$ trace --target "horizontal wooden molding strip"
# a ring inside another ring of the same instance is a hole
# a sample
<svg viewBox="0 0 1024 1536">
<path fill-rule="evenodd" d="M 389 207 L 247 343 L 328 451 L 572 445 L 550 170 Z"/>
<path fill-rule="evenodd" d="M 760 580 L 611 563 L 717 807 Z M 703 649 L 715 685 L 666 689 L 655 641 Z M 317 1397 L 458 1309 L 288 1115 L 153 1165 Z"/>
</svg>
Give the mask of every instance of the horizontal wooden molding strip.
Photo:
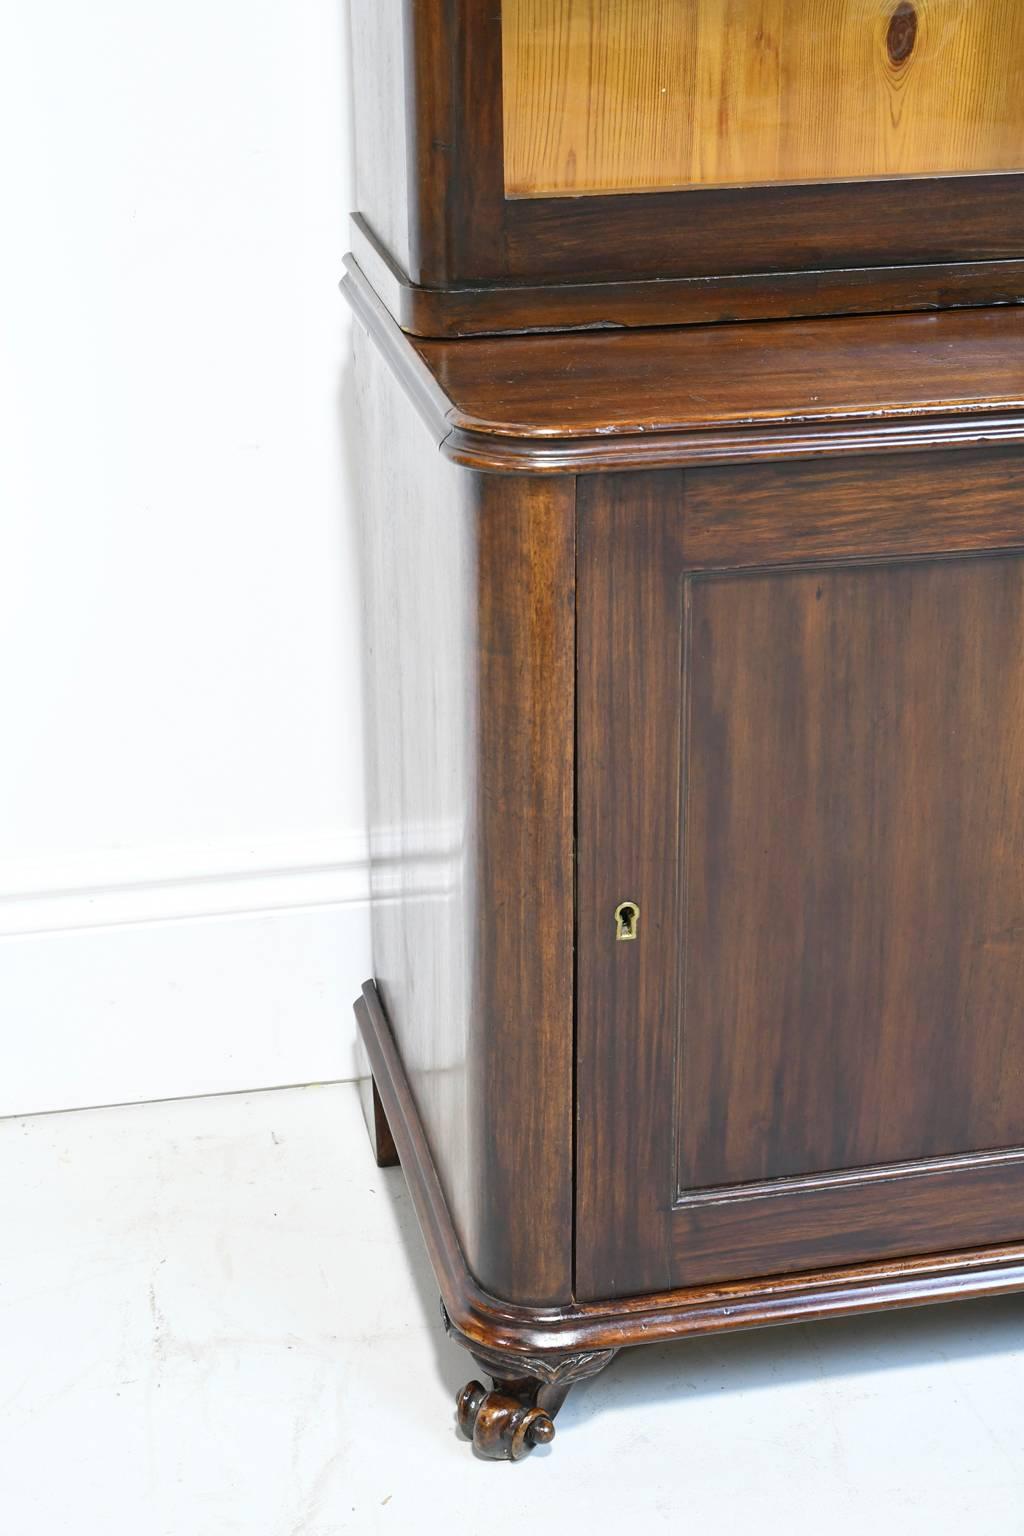
<svg viewBox="0 0 1024 1536">
<path fill-rule="evenodd" d="M 460 465 L 482 471 L 537 474 L 594 473 L 751 464 L 767 460 L 798 460 L 886 452 L 904 452 L 1024 443 L 1024 412 L 1010 414 L 924 417 L 911 420 L 813 424 L 749 429 L 741 427 L 711 431 L 671 432 L 557 440 L 504 438 L 457 428 L 450 431 L 441 444 L 444 455 Z"/>
<path fill-rule="evenodd" d="M 1024 442 L 1024 407 L 1018 399 L 966 404 L 962 410 L 917 408 L 912 412 L 767 424 L 740 422 L 707 428 L 618 431 L 599 436 L 512 431 L 468 418 L 449 397 L 420 353 L 398 326 L 355 263 L 350 261 L 342 288 L 357 317 L 378 346 L 446 457 L 465 468 L 498 473 L 581 474 L 836 456 L 877 452 L 906 452 Z"/>
<path fill-rule="evenodd" d="M 864 495 L 864 465 L 807 463 L 728 468 L 687 475 L 682 537 L 684 562 L 690 570 L 713 570 L 820 559 L 863 559 L 1018 548 L 1024 545 L 1024 456 L 1017 450 L 992 448 L 992 438 L 983 439 L 984 450 L 952 459 L 937 477 L 932 463 L 909 452 L 870 470 L 877 493 L 868 503 Z M 965 440 L 952 434 L 946 443 Z"/>
<path fill-rule="evenodd" d="M 423 338 L 445 338 L 743 321 L 748 319 L 848 315 L 947 308 L 1024 304 L 1024 261 L 996 260 L 806 271 L 749 272 L 730 276 L 627 278 L 549 283 L 495 282 L 437 288 L 415 285 L 375 236 L 364 218 L 356 213 L 351 220 L 352 255 L 345 265 L 360 268 L 404 332 Z"/>
</svg>

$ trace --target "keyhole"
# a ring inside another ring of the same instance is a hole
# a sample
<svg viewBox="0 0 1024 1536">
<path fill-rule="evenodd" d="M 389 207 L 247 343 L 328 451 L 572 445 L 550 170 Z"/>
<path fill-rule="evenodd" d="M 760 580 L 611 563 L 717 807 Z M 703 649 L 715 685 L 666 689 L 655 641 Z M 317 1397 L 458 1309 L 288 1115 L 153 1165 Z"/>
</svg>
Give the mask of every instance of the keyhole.
<svg viewBox="0 0 1024 1536">
<path fill-rule="evenodd" d="M 615 910 L 616 932 L 617 941 L 627 941 L 636 940 L 639 917 L 639 908 L 635 902 L 627 901 L 620 904 Z"/>
</svg>

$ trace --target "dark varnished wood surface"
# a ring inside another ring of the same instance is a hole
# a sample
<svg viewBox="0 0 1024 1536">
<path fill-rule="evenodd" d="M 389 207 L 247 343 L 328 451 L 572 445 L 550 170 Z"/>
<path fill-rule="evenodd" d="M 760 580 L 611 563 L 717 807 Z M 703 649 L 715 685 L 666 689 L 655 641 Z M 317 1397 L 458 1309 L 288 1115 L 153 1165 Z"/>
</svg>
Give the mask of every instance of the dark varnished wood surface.
<svg viewBox="0 0 1024 1536">
<path fill-rule="evenodd" d="M 455 342 L 417 340 L 415 346 L 450 402 L 450 425 L 510 437 L 559 438 L 625 435 L 705 429 L 714 426 L 847 421 L 1024 407 L 1024 309 L 996 308 L 929 314 L 864 317 L 557 336 L 511 337 Z"/>
<path fill-rule="evenodd" d="M 779 572 L 693 581 L 687 588 L 687 743 L 683 773 L 685 982 L 680 1018 L 679 1186 L 694 1189 L 1024 1145 L 1024 1028 L 1024 796 L 1024 555 Z"/>
<path fill-rule="evenodd" d="M 788 561 L 950 553 L 1018 547 L 1024 543 L 1024 454 L 1011 448 L 947 454 L 937 463 L 934 454 L 908 453 L 885 459 L 856 456 L 837 462 L 776 463 L 693 471 L 686 478 L 681 533 L 683 559 L 688 570 L 732 569 Z"/>
<path fill-rule="evenodd" d="M 683 625 L 678 552 L 681 476 L 653 473 L 581 482 L 579 497 L 577 811 L 577 1203 L 576 1296 L 585 1299 L 667 1289 L 672 1285 L 671 1222 L 668 1213 L 674 1194 L 672 1095 L 675 1041 L 672 1026 L 675 978 L 664 957 L 678 956 L 681 915 L 679 880 L 679 689 L 683 671 Z M 617 943 L 613 915 L 620 901 L 640 905 L 639 939 Z"/>
<path fill-rule="evenodd" d="M 471 341 L 417 342 L 403 333 L 352 262 L 342 289 L 448 457 L 467 468 L 524 473 L 562 474 L 845 455 L 1024 441 L 1024 310 L 990 309 L 929 315 L 885 316 L 585 335 L 479 338 Z"/>
<path fill-rule="evenodd" d="M 356 214 L 350 222 L 353 257 L 403 331 L 425 338 L 453 338 L 505 334 L 651 327 L 801 316 L 862 314 L 1018 304 L 1024 302 L 1024 262 L 1009 260 L 932 265 L 751 273 L 729 277 L 662 278 L 655 281 L 628 277 L 587 282 L 531 283 L 469 283 L 443 288 L 417 285 L 370 226 L 366 215 Z"/>
<path fill-rule="evenodd" d="M 497 1275 L 522 1300 L 561 1300 L 569 1294 L 572 1233 L 573 920 L 575 503 L 573 482 L 489 478 L 478 482 L 478 721 L 477 725 L 479 846 L 474 907 L 463 914 L 478 951 L 473 1016 L 481 1037 L 478 1074 L 479 1136 L 474 1162 L 488 1262 L 477 1270 L 484 1282 Z"/>
<path fill-rule="evenodd" d="M 721 330 L 679 359 L 667 335 L 507 339 L 416 348 L 352 286 L 357 306 L 365 531 L 377 990 L 370 988 L 357 1009 L 377 1085 L 456 1331 L 483 1351 L 521 1353 L 527 1377 L 630 1342 L 1024 1287 L 1024 1169 L 1016 1115 L 1019 916 L 1022 625 L 1021 326 L 1013 311 L 743 327 L 735 355 Z M 485 444 L 555 452 L 587 478 L 477 474 Z M 615 944 L 613 907 L 626 898 L 641 905 L 640 942 Z M 608 475 L 616 463 L 641 463 L 651 441 L 686 470 Z M 573 1008 L 577 1041 L 575 1283 L 573 1279 Z M 572 924 L 574 751 L 578 767 L 575 979 Z M 777 902 L 755 857 L 763 826 Z M 797 462 L 747 463 L 777 453 L 781 432 Z M 467 425 L 466 399 L 483 401 L 485 414 Z"/>
<path fill-rule="evenodd" d="M 782 470 L 759 506 L 780 508 L 778 525 L 751 548 L 741 536 L 754 505 L 713 473 L 614 477 L 581 484 L 579 581 L 578 1152 L 577 1295 L 587 1298 L 1014 1238 L 1024 1233 L 1024 1131 L 1017 1088 L 1024 1074 L 1017 1020 L 1024 979 L 1024 831 L 1014 791 L 1024 765 L 1024 567 L 1021 556 L 891 562 L 893 501 L 919 508 L 923 550 L 942 542 L 944 456 L 843 466 L 838 496 L 859 505 L 855 558 L 871 564 L 792 569 L 809 554 L 789 505 L 816 496 L 822 536 L 830 521 L 829 488 L 800 482 L 816 465 Z M 1020 485 L 1010 458 L 958 456 L 975 519 L 974 541 L 1020 543 Z M 612 912 L 624 897 L 641 905 L 640 942 L 614 944 Z M 710 580 L 690 572 L 754 557 L 774 572 Z M 693 559 L 686 484 L 708 512 Z M 849 530 L 839 518 L 832 547 L 811 537 L 811 553 L 849 554 Z M 939 516 L 927 515 L 932 485 Z"/>
<path fill-rule="evenodd" d="M 574 483 L 484 478 L 447 463 L 362 328 L 356 327 L 363 566 L 374 965 L 464 1251 L 479 1280 L 525 1302 L 568 1299 L 571 1280 L 572 1186 L 572 936 Z"/>
<path fill-rule="evenodd" d="M 485 1291 L 473 1278 L 460 1246 L 412 1090 L 376 988 L 369 982 L 356 1004 L 357 1022 L 395 1141 L 448 1319 L 461 1342 L 471 1349 L 504 1356 L 508 1375 L 520 1371 L 542 1380 L 587 1373 L 593 1354 L 628 1346 L 796 1321 L 805 1321 L 1024 1290 L 1024 1243 L 943 1252 L 787 1276 L 693 1287 L 618 1299 L 550 1306 L 523 1306 Z"/>
</svg>

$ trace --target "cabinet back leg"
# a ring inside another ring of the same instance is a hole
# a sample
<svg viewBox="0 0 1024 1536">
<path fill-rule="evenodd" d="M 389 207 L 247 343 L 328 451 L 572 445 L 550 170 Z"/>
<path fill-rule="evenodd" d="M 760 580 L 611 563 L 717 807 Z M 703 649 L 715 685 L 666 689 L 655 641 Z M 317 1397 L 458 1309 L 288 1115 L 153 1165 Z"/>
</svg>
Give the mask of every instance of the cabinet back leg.
<svg viewBox="0 0 1024 1536">
<path fill-rule="evenodd" d="M 374 1157 L 378 1167 L 394 1167 L 401 1163 L 377 1088 L 372 1076 L 362 1043 L 357 1036 L 357 1058 L 359 1069 L 358 1085 L 363 1113 L 369 1136 Z"/>
<path fill-rule="evenodd" d="M 400 1162 L 398 1154 L 375 1083 L 371 1076 L 362 1087 L 363 1109 L 375 1159 L 378 1167 L 389 1167 L 398 1166 Z"/>
</svg>

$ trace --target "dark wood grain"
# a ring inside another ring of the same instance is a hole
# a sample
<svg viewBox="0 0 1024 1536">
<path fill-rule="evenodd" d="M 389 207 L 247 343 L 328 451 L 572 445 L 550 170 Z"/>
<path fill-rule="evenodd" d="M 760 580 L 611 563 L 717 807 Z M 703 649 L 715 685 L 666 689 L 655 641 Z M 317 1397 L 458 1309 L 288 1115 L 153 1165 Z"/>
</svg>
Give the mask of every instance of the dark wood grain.
<svg viewBox="0 0 1024 1536">
<path fill-rule="evenodd" d="M 716 569 L 828 559 L 880 558 L 905 554 L 949 553 L 1020 547 L 1024 542 L 1024 453 L 1011 449 L 949 454 L 938 468 L 934 454 L 905 454 L 880 463 L 876 458 L 855 457 L 836 463 L 770 464 L 696 471 L 686 477 L 682 541 L 684 563 L 688 569 Z"/>
<path fill-rule="evenodd" d="M 679 1186 L 686 1190 L 1024 1145 L 1024 1030 L 1018 1028 L 1024 991 L 1024 750 L 1024 557 L 1017 556 L 795 571 L 695 581 L 688 585 L 684 912 L 685 992 L 680 1019 Z M 861 496 L 884 495 L 864 479 Z"/>
<path fill-rule="evenodd" d="M 562 474 L 820 457 L 1024 441 L 1024 312 L 999 310 L 648 331 L 609 335 L 545 336 L 423 343 L 404 334 L 353 263 L 341 287 L 449 459 L 468 468 L 534 474 Z"/>
<path fill-rule="evenodd" d="M 673 1096 L 678 960 L 682 919 L 680 789 L 684 627 L 679 554 L 681 478 L 678 474 L 640 474 L 581 481 L 579 496 L 577 801 L 577 1225 L 575 1294 L 583 1300 L 667 1289 L 674 1283 L 671 1210 L 675 1194 Z M 630 944 L 615 941 L 614 911 L 623 899 L 640 905 L 640 937 Z"/>
<path fill-rule="evenodd" d="M 1024 261 L 996 261 L 786 273 L 762 272 L 717 278 L 701 277 L 546 283 L 507 282 L 431 288 L 414 283 L 385 244 L 376 238 L 364 215 L 354 215 L 350 225 L 353 256 L 404 331 L 424 338 L 452 338 L 484 335 L 631 328 L 802 316 L 860 314 L 1017 304 L 1024 302 Z"/>
<path fill-rule="evenodd" d="M 955 1167 L 936 1166 L 912 1173 L 881 1168 L 849 1182 L 789 1188 L 784 1180 L 769 1194 L 752 1191 L 747 1198 L 677 1204 L 665 1221 L 674 1283 L 695 1285 L 755 1275 L 781 1274 L 849 1265 L 868 1255 L 877 1260 L 1017 1241 L 1024 1228 L 1024 1155 L 1001 1162 L 979 1157 Z M 645 1283 L 637 1266 L 632 1284 Z M 608 1295 L 607 1286 L 597 1285 L 595 1295 Z"/>
<path fill-rule="evenodd" d="M 360 1101 L 374 1159 L 378 1167 L 392 1167 L 398 1165 L 399 1158 L 378 1091 L 371 1074 L 359 1078 Z"/>
<path fill-rule="evenodd" d="M 496 1381 L 465 1389 L 462 1418 L 490 1453 L 524 1449 L 530 1423 L 543 1440 L 566 1388 L 625 1344 L 1024 1288 L 1024 809 L 1024 173 L 561 198 L 504 197 L 500 0 L 402 0 L 376 9 L 359 0 L 353 16 L 361 95 L 359 254 L 344 283 L 357 318 L 353 460 L 359 466 L 375 979 L 356 1006 L 372 1077 L 365 1085 L 377 1155 L 401 1159 L 453 1331 Z M 891 70 L 910 70 L 920 41 L 900 6 L 887 42 Z M 620 943 L 614 915 L 623 901 L 637 906 L 636 936 Z M 572 334 L 471 334 L 569 326 Z"/>
<path fill-rule="evenodd" d="M 477 488 L 478 695 L 476 721 L 478 847 L 474 908 L 468 914 L 477 951 L 474 1014 L 479 1036 L 476 1090 L 481 1110 L 473 1159 L 487 1258 L 476 1270 L 482 1280 L 523 1301 L 562 1300 L 569 1295 L 572 1231 L 573 924 L 575 504 L 573 482 L 482 477 Z"/>
<path fill-rule="evenodd" d="M 1024 1232 L 1024 1125 L 1017 1088 L 1024 1077 L 1024 1044 L 1016 1027 L 1024 988 L 1024 822 L 1015 788 L 1024 766 L 1024 565 L 1020 556 L 890 562 L 892 505 L 909 489 L 927 511 L 928 463 L 881 469 L 866 461 L 839 477 L 849 508 L 861 496 L 857 559 L 879 563 L 707 579 L 689 573 L 688 495 L 679 475 L 620 476 L 581 484 L 579 593 L 578 1138 L 577 1295 L 591 1298 L 877 1257 L 1017 1238 Z M 984 548 L 1005 470 L 1014 504 L 1013 466 L 966 454 L 958 464 L 975 488 L 975 542 Z M 614 944 L 611 914 L 625 896 L 643 911 L 639 943 Z M 700 559 L 728 564 L 743 507 L 717 549 L 705 528 Z M 799 559 L 791 530 L 760 558 Z M 787 482 L 779 477 L 754 518 L 773 502 L 787 518 Z M 703 491 L 724 512 L 730 495 L 708 471 Z M 920 549 L 934 546 L 937 524 L 921 516 Z M 818 484 L 820 526 L 829 523 L 828 488 Z M 930 468 L 940 507 L 943 458 Z"/>
<path fill-rule="evenodd" d="M 415 348 L 452 404 L 447 416 L 452 426 L 508 437 L 557 438 L 647 434 L 728 425 L 748 429 L 765 424 L 862 421 L 1024 406 L 1024 309 L 998 308 L 920 314 L 587 334 L 479 339 L 468 342 L 416 341 Z"/>
<path fill-rule="evenodd" d="M 480 1279 L 523 1301 L 565 1300 L 570 1293 L 572 1220 L 572 939 L 574 490 L 572 481 L 488 480 L 448 464 L 363 329 L 357 326 L 358 439 L 353 445 L 361 510 L 374 964 L 465 1253 Z"/>
<path fill-rule="evenodd" d="M 458 95 L 458 0 L 391 0 L 392 6 L 403 9 L 406 19 L 406 69 L 403 83 L 374 74 L 375 88 L 391 94 L 401 89 L 407 103 L 409 138 L 411 257 L 410 274 L 417 283 L 444 284 L 450 280 L 453 257 L 451 227 L 458 194 L 460 146 L 457 142 L 456 114 Z M 384 167 L 383 175 L 394 174 Z"/>
<path fill-rule="evenodd" d="M 731 188 L 587 197 L 515 200 L 507 203 L 503 231 L 507 256 L 503 271 L 481 269 L 478 251 L 472 269 L 456 268 L 455 277 L 534 278 L 541 271 L 550 279 L 623 276 L 731 276 L 752 272 L 803 271 L 1019 259 L 1024 247 L 1024 175 L 1015 174 L 752 188 Z"/>
<path fill-rule="evenodd" d="M 519 1373 L 541 1380 L 557 1380 L 568 1365 L 569 1378 L 603 1366 L 605 1359 L 587 1360 L 586 1356 L 624 1347 L 749 1328 L 980 1297 L 1024 1290 L 1024 1243 L 934 1253 L 792 1275 L 690 1287 L 633 1297 L 541 1307 L 520 1305 L 484 1292 L 471 1273 L 457 1237 L 410 1084 L 375 986 L 368 982 L 355 1008 L 357 1022 L 389 1120 L 449 1323 L 460 1343 L 476 1352 L 499 1357 L 505 1377 Z"/>
</svg>

